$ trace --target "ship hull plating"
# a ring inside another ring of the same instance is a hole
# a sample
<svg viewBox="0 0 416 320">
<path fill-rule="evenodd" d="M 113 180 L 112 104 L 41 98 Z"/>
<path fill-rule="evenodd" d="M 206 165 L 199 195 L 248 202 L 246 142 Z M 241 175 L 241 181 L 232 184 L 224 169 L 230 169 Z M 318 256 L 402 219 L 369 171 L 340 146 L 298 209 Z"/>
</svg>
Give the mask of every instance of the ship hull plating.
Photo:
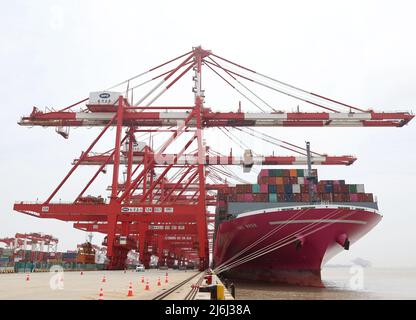
<svg viewBox="0 0 416 320">
<path fill-rule="evenodd" d="M 327 261 L 357 241 L 374 227 L 381 220 L 381 216 L 377 211 L 372 209 L 343 206 L 319 206 L 312 208 L 301 207 L 270 209 L 246 213 L 228 221 L 223 221 L 218 227 L 214 249 L 214 267 L 218 267 L 224 264 L 235 263 L 241 259 L 248 259 L 244 263 L 236 264 L 230 269 L 223 272 L 225 276 L 231 278 L 292 284 L 297 285 L 322 287 L 321 268 Z M 248 260 L 251 255 L 256 258 Z"/>
</svg>

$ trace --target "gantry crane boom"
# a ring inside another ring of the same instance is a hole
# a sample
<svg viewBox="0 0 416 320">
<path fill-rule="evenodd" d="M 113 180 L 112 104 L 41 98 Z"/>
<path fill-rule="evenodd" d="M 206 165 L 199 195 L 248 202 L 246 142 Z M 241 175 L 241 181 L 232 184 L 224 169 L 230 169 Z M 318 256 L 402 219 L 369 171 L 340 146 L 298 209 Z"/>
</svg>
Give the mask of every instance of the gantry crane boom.
<svg viewBox="0 0 416 320">
<path fill-rule="evenodd" d="M 333 112 L 299 112 L 259 113 L 237 112 L 215 112 L 210 109 L 204 109 L 201 118 L 203 128 L 216 127 L 401 127 L 407 124 L 415 116 L 407 112 Z M 55 127 L 59 126 L 72 127 L 91 127 L 95 126 L 102 127 L 107 125 L 116 126 L 112 120 L 116 112 L 73 112 L 65 111 L 44 113 L 34 108 L 30 116 L 22 117 L 18 124 L 22 126 L 32 126 Z M 187 118 L 187 111 L 178 112 L 176 107 L 164 107 L 162 109 L 174 111 L 162 112 L 156 112 L 163 107 L 146 107 L 141 108 L 126 106 L 123 122 L 123 126 L 150 127 L 169 127 L 176 126 Z M 189 127 L 195 127 L 195 121 L 189 123 Z M 139 110 L 148 110 L 150 111 L 136 112 Z M 181 109 L 188 109 L 187 106 Z"/>
<path fill-rule="evenodd" d="M 307 156 L 275 156 L 271 155 L 267 156 L 255 155 L 252 159 L 252 164 L 263 166 L 284 165 L 307 165 Z M 356 157 L 347 155 L 341 156 L 316 155 L 311 157 L 312 164 L 317 165 L 351 165 L 356 161 Z M 244 157 L 234 156 L 211 156 L 207 155 L 205 158 L 205 165 L 234 165 L 241 166 L 247 163 Z M 79 160 L 81 165 L 89 165 L 114 164 L 113 156 L 107 161 L 109 154 L 101 154 L 87 156 L 81 160 L 76 158 L 73 162 L 75 165 Z M 196 163 L 197 159 L 197 156 L 192 154 L 188 154 L 178 158 L 177 163 L 181 165 L 187 165 Z M 138 164 L 143 161 L 144 155 L 138 154 L 133 156 L 133 164 Z M 162 154 L 161 159 L 172 159 L 176 156 L 173 154 Z M 125 157 L 120 158 L 120 164 L 127 164 L 129 160 Z M 154 157 L 154 153 L 148 156 Z"/>
</svg>

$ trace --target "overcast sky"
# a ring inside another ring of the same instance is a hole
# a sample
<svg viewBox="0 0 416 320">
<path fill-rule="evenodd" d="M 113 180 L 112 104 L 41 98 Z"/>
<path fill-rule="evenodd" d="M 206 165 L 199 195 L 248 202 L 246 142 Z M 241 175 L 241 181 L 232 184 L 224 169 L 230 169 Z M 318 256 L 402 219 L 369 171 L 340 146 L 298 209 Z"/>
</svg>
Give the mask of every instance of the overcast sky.
<svg viewBox="0 0 416 320">
<path fill-rule="evenodd" d="M 362 107 L 383 111 L 402 110 L 414 111 L 416 82 L 415 5 L 413 1 L 136 1 L 28 1 L 16 0 L 2 4 L 0 24 L 0 70 L 2 113 L 0 167 L 1 184 L 0 221 L 0 237 L 12 236 L 17 232 L 44 232 L 59 237 L 61 250 L 71 249 L 85 240 L 85 234 L 72 228 L 71 223 L 34 218 L 12 211 L 13 202 L 17 200 L 44 200 L 69 170 L 71 161 L 87 148 L 97 130 L 82 128 L 71 131 L 69 140 L 64 140 L 50 128 L 27 128 L 16 125 L 19 118 L 30 113 L 33 106 L 59 108 L 87 96 L 90 91 L 100 90 L 189 50 L 196 44 L 258 71 L 309 90 Z M 375 229 L 345 252 L 333 259 L 332 263 L 345 263 L 357 257 L 371 260 L 375 266 L 416 266 L 416 216 L 415 203 L 416 123 L 402 128 L 279 128 L 264 130 L 277 137 L 301 144 L 308 139 L 315 150 L 335 155 L 352 154 L 359 160 L 351 167 L 318 167 L 320 179 L 344 179 L 349 183 L 362 183 L 378 197 L 383 220 Z M 236 110 L 240 97 L 222 82 L 205 81 L 206 106 L 216 110 Z M 191 80 L 189 75 L 161 102 L 188 103 L 192 101 Z M 92 172 L 85 168 L 57 197 L 69 201 L 86 177 L 81 173 Z M 207 131 L 207 143 L 216 146 L 217 150 L 226 152 L 230 146 L 216 130 Z M 290 111 L 298 106 L 307 109 L 304 104 L 274 94 L 273 106 Z M 260 153 L 271 154 L 271 146 L 261 145 L 245 137 Z M 256 111 L 248 104 L 243 102 L 243 111 Z M 96 236 L 92 241 L 98 243 L 102 237 Z"/>
</svg>

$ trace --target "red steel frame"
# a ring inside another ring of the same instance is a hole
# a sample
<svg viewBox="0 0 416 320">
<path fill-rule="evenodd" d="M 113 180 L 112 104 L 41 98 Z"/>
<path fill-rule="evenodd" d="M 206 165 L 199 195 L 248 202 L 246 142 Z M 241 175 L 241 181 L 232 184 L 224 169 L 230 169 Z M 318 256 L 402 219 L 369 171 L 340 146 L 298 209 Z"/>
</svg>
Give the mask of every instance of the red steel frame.
<svg viewBox="0 0 416 320">
<path fill-rule="evenodd" d="M 146 106 L 132 106 L 123 95 L 119 97 L 116 105 L 87 105 L 89 111 L 73 112 L 71 108 L 88 100 L 83 100 L 59 111 L 44 113 L 35 108 L 29 117 L 23 117 L 18 124 L 33 126 L 103 126 L 102 130 L 79 159 L 75 160 L 69 172 L 44 203 L 15 203 L 14 210 L 41 218 L 52 218 L 74 222 L 74 227 L 85 231 L 106 233 L 104 244 L 107 248 L 108 269 L 124 269 L 128 250 L 139 250 L 141 262 L 149 266 L 151 254 L 157 254 L 160 261 L 173 265 L 173 259 L 198 262 L 200 271 L 208 267 L 209 255 L 209 238 L 213 236 L 206 226 L 215 220 L 206 207 L 216 205 L 216 197 L 208 194 L 208 190 L 227 188 L 227 184 L 209 185 L 206 180 L 206 165 L 225 164 L 244 164 L 243 159 L 230 155 L 220 159 L 206 154 L 206 148 L 203 144 L 202 130 L 207 127 L 282 126 L 377 126 L 400 127 L 408 123 L 414 116 L 406 112 L 380 113 L 372 111 L 364 111 L 312 93 L 311 95 L 351 108 L 349 113 L 331 112 L 309 113 L 305 112 L 289 113 L 279 112 L 265 113 L 214 112 L 204 106 L 201 85 L 201 74 L 203 65 L 220 70 L 233 77 L 240 76 L 211 59 L 211 55 L 224 61 L 233 63 L 197 46 L 190 52 L 148 71 L 152 71 L 177 59 L 186 57 L 178 66 L 152 79 L 163 77 L 160 83 L 140 100 L 139 104 L 172 78 L 176 72 L 182 72 L 163 88 L 161 92 Z M 170 88 L 192 68 L 194 72 L 194 106 L 150 106 L 158 97 Z M 96 172 L 72 203 L 56 203 L 51 201 L 79 166 L 88 164 L 99 166 Z M 155 132 L 151 127 L 171 127 L 176 125 L 176 130 L 164 130 L 171 135 L 157 152 L 146 146 L 139 152 L 133 152 L 136 132 Z M 87 197 L 83 195 L 107 165 L 112 167 L 111 195 L 108 202 L 101 199 Z M 106 153 L 91 156 L 91 151 L 111 126 L 116 127 L 114 149 Z M 278 156 L 267 156 L 258 160 L 261 165 L 290 165 L 306 163 L 306 157 Z M 315 164 L 330 165 L 351 165 L 356 159 L 351 156 L 336 157 L 315 154 Z M 177 154 L 165 153 L 166 149 L 181 136 L 191 134 Z M 118 183 L 121 165 L 127 165 L 125 184 Z M 168 178 L 169 174 L 180 167 L 183 171 L 174 182 Z M 310 101 L 302 100 L 331 111 L 335 111 Z M 156 169 L 164 170 L 159 176 L 155 176 Z M 197 151 L 188 153 L 193 144 Z M 125 142 L 128 150 L 120 149 Z M 127 133 L 123 134 L 123 127 L 128 127 Z M 166 164 L 159 159 L 170 159 Z M 257 82 L 244 75 L 247 80 Z M 256 72 L 243 67 L 248 72 Z"/>
</svg>

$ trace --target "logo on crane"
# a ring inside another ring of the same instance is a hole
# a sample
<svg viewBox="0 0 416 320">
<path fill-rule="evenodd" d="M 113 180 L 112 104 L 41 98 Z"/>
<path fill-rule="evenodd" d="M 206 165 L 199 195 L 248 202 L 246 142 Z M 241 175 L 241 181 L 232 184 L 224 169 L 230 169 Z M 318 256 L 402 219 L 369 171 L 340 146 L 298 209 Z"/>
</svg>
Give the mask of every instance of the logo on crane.
<svg viewBox="0 0 416 320">
<path fill-rule="evenodd" d="M 103 99 L 107 99 L 110 98 L 110 94 L 108 93 L 103 93 L 99 94 L 99 97 Z"/>
</svg>

